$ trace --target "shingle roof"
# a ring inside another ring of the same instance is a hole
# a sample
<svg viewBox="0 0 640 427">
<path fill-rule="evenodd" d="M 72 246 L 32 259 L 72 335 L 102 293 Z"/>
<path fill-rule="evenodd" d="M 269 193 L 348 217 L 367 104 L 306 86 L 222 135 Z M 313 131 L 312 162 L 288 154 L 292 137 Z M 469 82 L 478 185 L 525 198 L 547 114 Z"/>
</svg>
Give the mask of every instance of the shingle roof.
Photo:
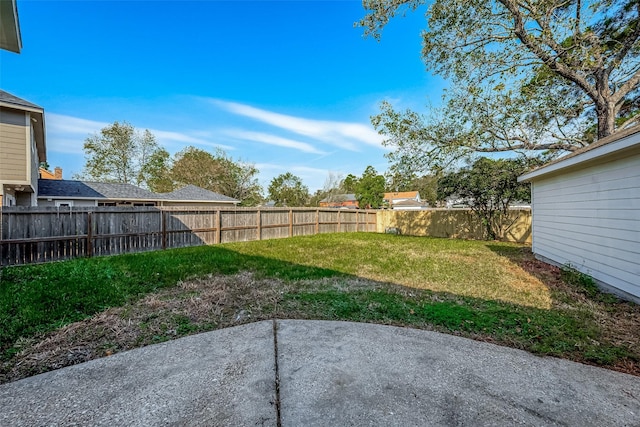
<svg viewBox="0 0 640 427">
<path fill-rule="evenodd" d="M 154 193 L 131 184 L 94 182 L 84 181 L 38 179 L 38 197 L 65 198 L 124 199 L 146 200 L 157 201 L 161 200 L 182 201 L 208 201 L 237 203 L 241 201 L 193 185 L 189 185 L 169 193 Z"/>
<path fill-rule="evenodd" d="M 159 194 L 156 196 L 161 196 L 163 199 L 168 200 L 195 201 L 213 201 L 237 203 L 241 201 L 236 199 L 192 185 L 188 185 L 179 189 L 169 193 Z"/>
<path fill-rule="evenodd" d="M 394 204 L 393 206 L 396 207 L 401 207 L 405 206 L 409 207 L 414 206 L 420 206 L 420 207 L 424 206 L 424 203 L 419 202 L 413 199 L 406 199 L 408 200 L 403 200 Z"/>
<path fill-rule="evenodd" d="M 38 197 L 45 197 L 87 198 L 106 199 L 129 199 L 160 200 L 159 195 L 130 184 L 93 182 L 68 180 L 54 180 L 38 179 Z"/>
<path fill-rule="evenodd" d="M 325 203 L 334 202 L 353 201 L 357 200 L 355 194 L 351 193 L 347 194 L 341 194 L 333 195 L 330 197 L 325 198 L 319 201 Z"/>
<path fill-rule="evenodd" d="M 384 193 L 384 199 L 391 201 L 391 200 L 402 199 L 412 199 L 417 197 L 418 195 L 418 191 L 407 191 L 405 192 L 390 192 Z"/>
<path fill-rule="evenodd" d="M 0 89 L 0 102 L 3 102 L 19 106 L 30 108 L 34 108 L 42 110 L 42 107 L 27 101 Z"/>
<path fill-rule="evenodd" d="M 640 125 L 637 125 L 630 128 L 621 130 L 607 137 L 601 139 L 595 142 L 559 158 L 553 160 L 522 175 L 524 176 L 547 168 L 548 167 L 565 161 L 572 158 L 601 147 L 619 141 L 619 140 L 634 134 L 640 132 Z"/>
</svg>

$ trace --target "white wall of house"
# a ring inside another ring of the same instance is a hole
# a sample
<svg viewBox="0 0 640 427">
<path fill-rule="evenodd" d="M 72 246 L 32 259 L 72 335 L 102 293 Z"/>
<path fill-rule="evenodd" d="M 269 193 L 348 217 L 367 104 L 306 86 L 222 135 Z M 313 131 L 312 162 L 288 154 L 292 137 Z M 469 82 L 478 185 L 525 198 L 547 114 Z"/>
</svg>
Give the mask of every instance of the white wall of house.
<svg viewBox="0 0 640 427">
<path fill-rule="evenodd" d="M 551 174 L 532 179 L 533 233 L 532 249 L 536 255 L 559 265 L 569 264 L 578 270 L 589 275 L 613 292 L 640 302 L 640 143 L 630 150 L 607 156 Z M 631 137 L 640 139 L 640 132 Z"/>
</svg>

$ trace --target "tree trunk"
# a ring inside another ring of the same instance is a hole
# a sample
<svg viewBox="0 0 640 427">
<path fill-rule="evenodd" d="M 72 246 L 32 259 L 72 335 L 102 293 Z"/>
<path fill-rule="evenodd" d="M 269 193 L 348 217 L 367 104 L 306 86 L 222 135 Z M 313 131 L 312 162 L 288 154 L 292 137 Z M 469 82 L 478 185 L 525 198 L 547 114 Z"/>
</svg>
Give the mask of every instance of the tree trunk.
<svg viewBox="0 0 640 427">
<path fill-rule="evenodd" d="M 603 103 L 598 103 L 596 107 L 598 126 L 598 132 L 597 136 L 599 140 L 610 135 L 614 133 L 615 129 L 615 121 L 617 109 L 615 103 L 606 101 L 601 102 Z"/>
</svg>

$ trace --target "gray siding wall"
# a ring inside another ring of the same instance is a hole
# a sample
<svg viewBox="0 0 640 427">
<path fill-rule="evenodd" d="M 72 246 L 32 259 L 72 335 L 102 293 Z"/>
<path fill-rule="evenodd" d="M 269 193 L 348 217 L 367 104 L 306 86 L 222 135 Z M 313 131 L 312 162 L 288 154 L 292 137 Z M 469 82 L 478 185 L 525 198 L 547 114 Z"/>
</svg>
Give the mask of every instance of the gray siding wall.
<svg viewBox="0 0 640 427">
<path fill-rule="evenodd" d="M 636 297 L 640 297 L 640 153 L 637 149 L 628 157 L 591 166 L 550 177 L 542 177 L 532 183 L 533 201 L 533 252 L 560 265 L 568 264 L 599 281 Z"/>
</svg>

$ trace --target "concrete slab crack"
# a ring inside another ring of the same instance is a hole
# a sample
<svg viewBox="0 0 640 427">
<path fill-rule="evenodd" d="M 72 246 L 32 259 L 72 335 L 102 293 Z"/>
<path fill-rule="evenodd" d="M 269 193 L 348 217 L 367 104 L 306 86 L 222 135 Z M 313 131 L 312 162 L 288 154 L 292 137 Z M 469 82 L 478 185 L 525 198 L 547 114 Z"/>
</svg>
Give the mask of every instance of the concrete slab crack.
<svg viewBox="0 0 640 427">
<path fill-rule="evenodd" d="M 278 357 L 278 339 L 277 335 L 278 327 L 276 319 L 273 319 L 273 329 L 274 347 L 275 369 L 275 403 L 276 411 L 277 427 L 282 427 L 281 416 L 280 388 L 279 364 Z"/>
</svg>

